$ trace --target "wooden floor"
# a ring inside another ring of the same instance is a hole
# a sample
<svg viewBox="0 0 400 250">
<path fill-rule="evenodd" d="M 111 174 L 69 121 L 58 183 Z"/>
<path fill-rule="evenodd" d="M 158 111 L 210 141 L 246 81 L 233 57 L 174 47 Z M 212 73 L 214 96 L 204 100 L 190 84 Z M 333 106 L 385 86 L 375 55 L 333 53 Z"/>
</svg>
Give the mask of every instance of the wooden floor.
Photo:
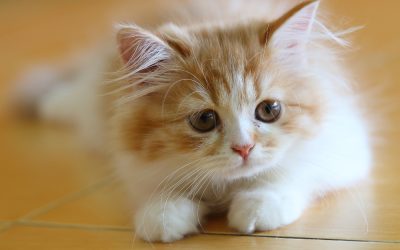
<svg viewBox="0 0 400 250">
<path fill-rule="evenodd" d="M 376 151 L 376 163 L 370 180 L 362 183 L 356 187 L 333 194 L 315 203 L 298 222 L 279 230 L 244 236 L 236 233 L 227 227 L 224 218 L 211 218 L 203 234 L 171 244 L 151 245 L 134 238 L 129 226 L 131 213 L 127 207 L 121 187 L 111 176 L 105 160 L 84 150 L 78 139 L 68 131 L 43 124 L 18 122 L 10 119 L 2 111 L 0 121 L 0 249 L 150 249 L 154 247 L 164 249 L 370 249 L 400 249 L 400 150 L 398 144 L 400 138 L 400 0 L 369 1 L 361 0 L 327 0 L 322 5 L 329 6 L 337 23 L 347 25 L 365 25 L 364 29 L 354 35 L 353 43 L 355 51 L 351 57 L 354 70 L 360 72 L 358 79 L 370 88 L 371 100 L 380 102 L 370 111 L 388 118 L 381 122 L 386 130 L 380 132 L 382 141 Z M 150 11 L 160 12 L 156 0 L 140 1 L 76 1 L 41 1 L 0 1 L 0 107 L 4 110 L 8 91 L 12 86 L 12 82 L 22 70 L 37 63 L 53 61 L 92 42 L 110 29 L 112 22 L 118 20 L 132 20 L 127 16 L 134 16 L 139 23 L 153 22 L 147 17 Z"/>
</svg>

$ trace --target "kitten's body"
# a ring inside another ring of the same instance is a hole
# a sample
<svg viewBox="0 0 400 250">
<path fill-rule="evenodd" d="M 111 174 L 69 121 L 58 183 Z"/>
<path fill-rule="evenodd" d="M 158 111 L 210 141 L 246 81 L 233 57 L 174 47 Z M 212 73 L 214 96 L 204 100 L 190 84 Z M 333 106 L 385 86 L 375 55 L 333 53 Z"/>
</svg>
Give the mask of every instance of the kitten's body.
<svg viewBox="0 0 400 250">
<path fill-rule="evenodd" d="M 118 35 L 121 57 L 116 50 L 89 67 L 95 68 L 71 87 L 56 90 L 41 100 L 39 107 L 41 116 L 71 122 L 87 137 L 113 154 L 118 172 L 129 188 L 133 202 L 142 204 L 135 221 L 137 234 L 149 241 L 173 241 L 191 233 L 195 233 L 202 217 L 210 211 L 228 211 L 229 225 L 247 234 L 256 230 L 269 230 L 288 224 L 297 219 L 313 199 L 331 190 L 346 186 L 367 175 L 370 165 L 370 149 L 366 126 L 357 108 L 356 100 L 329 40 L 339 40 L 314 19 L 317 2 L 300 5 L 276 21 L 285 8 L 276 1 L 255 1 L 250 5 L 234 0 L 232 10 L 246 10 L 241 21 L 232 21 L 233 14 L 206 24 L 199 23 L 185 27 L 171 25 L 163 26 L 152 34 L 135 26 L 122 26 Z M 222 125 L 210 132 L 199 133 L 190 128 L 186 117 L 205 109 L 216 110 Z M 280 119 L 273 123 L 263 123 L 254 118 L 254 111 L 260 102 L 269 99 L 281 101 L 284 109 Z M 244 160 L 231 149 L 236 145 L 245 145 L 254 144 L 249 158 Z M 110 80 L 97 72 L 118 72 Z M 252 14 L 252 7 L 258 14 L 265 4 L 265 16 Z"/>
</svg>

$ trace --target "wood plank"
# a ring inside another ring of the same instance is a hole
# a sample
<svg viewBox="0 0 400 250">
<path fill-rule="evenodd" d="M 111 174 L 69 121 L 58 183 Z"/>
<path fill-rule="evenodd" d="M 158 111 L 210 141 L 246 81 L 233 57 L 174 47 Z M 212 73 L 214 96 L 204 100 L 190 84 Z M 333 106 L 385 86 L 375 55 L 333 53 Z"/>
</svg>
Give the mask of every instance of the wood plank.
<svg viewBox="0 0 400 250">
<path fill-rule="evenodd" d="M 37 227 L 14 227 L 0 235 L 0 249 L 29 249 L 33 250 L 38 249 L 130 249 L 233 249 L 272 249 L 276 250 L 291 249 L 305 249 L 309 250 L 314 249 L 361 249 L 365 250 L 374 249 L 399 249 L 400 244 L 390 243 L 362 242 L 354 242 L 315 240 L 289 239 L 279 239 L 259 237 L 232 236 L 210 235 L 204 235 L 189 237 L 181 241 L 169 244 L 150 244 L 137 240 L 133 240 L 133 236 L 132 232 L 113 231 L 103 231 L 72 229 Z"/>
</svg>

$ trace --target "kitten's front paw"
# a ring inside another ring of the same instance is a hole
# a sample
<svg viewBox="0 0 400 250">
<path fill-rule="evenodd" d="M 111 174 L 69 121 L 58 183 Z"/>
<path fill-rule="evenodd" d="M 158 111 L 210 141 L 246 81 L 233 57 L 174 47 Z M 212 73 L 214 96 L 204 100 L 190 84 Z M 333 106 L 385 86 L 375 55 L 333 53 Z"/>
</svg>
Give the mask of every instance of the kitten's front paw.
<svg viewBox="0 0 400 250">
<path fill-rule="evenodd" d="M 269 191 L 256 191 L 258 192 L 244 193 L 240 193 L 235 196 L 232 202 L 228 215 L 229 225 L 241 232 L 246 233 L 251 233 L 255 231 L 263 231 L 275 229 L 293 222 L 299 218 L 305 207 L 306 200 L 301 198 L 301 197 L 293 195 L 284 195 L 277 192 Z"/>
<path fill-rule="evenodd" d="M 158 201 L 154 201 L 143 207 L 136 215 L 135 224 L 136 234 L 144 240 L 151 242 L 161 241 L 162 242 L 171 242 L 183 238 L 185 235 L 198 233 L 198 229 L 197 227 L 201 219 L 205 212 L 205 207 L 185 198 L 182 198 L 166 202 Z"/>
</svg>

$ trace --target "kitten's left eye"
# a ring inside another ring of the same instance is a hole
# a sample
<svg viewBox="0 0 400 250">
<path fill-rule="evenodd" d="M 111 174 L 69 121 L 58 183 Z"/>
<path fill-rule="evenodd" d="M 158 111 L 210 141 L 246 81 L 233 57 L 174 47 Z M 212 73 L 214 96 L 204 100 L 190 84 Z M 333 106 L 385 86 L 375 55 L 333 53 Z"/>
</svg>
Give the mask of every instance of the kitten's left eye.
<svg viewBox="0 0 400 250">
<path fill-rule="evenodd" d="M 281 112 L 281 105 L 279 101 L 275 100 L 266 100 L 257 105 L 255 112 L 256 119 L 266 123 L 271 123 L 276 121 L 280 118 Z"/>
<path fill-rule="evenodd" d="M 217 114 L 215 111 L 207 109 L 200 112 L 194 114 L 189 117 L 189 121 L 191 126 L 196 130 L 203 133 L 208 132 L 212 130 L 217 127 L 219 123 L 219 119 Z"/>
</svg>

